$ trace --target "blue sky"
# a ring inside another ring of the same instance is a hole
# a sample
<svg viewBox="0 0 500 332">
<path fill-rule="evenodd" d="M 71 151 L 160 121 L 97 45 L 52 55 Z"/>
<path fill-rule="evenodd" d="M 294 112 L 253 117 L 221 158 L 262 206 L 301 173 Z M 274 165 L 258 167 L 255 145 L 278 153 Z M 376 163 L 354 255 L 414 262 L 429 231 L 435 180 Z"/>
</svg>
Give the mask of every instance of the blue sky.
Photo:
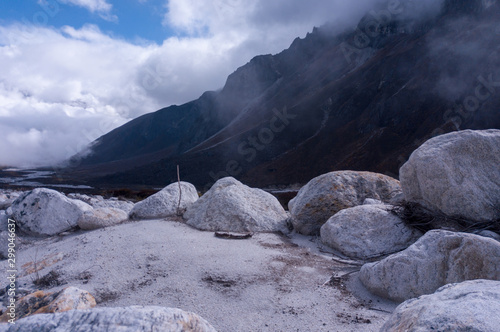
<svg viewBox="0 0 500 332">
<path fill-rule="evenodd" d="M 1 0 L 0 5 L 0 23 L 5 24 L 16 22 L 45 23 L 56 28 L 60 28 L 67 25 L 79 28 L 87 24 L 96 24 L 104 31 L 117 37 L 133 41 L 142 39 L 160 44 L 167 38 L 176 34 L 176 30 L 162 24 L 166 10 L 166 3 L 162 0 L 151 0 L 145 1 L 129 0 L 113 1 L 110 12 L 97 10 L 92 12 L 86 7 L 70 3 L 65 3 L 54 0 L 49 0 L 44 3 L 37 1 Z"/>
<path fill-rule="evenodd" d="M 315 27 L 330 21 L 352 27 L 376 0 L 272 0 L 7 0 L 0 0 L 0 165 L 27 167 L 56 164 L 83 150 L 94 140 L 126 122 L 143 114 L 174 104 L 181 104 L 198 98 L 204 91 L 222 89 L 228 75 L 257 55 L 277 53 L 287 48 L 296 37 L 303 37 Z"/>
</svg>

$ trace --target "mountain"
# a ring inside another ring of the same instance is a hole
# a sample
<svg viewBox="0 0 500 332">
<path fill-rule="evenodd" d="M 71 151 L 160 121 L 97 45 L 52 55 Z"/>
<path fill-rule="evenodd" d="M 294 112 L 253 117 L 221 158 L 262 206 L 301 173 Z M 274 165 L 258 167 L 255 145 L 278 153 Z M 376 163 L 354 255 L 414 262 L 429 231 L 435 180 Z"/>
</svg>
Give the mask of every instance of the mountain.
<svg viewBox="0 0 500 332">
<path fill-rule="evenodd" d="M 397 177 L 399 168 L 413 150 L 430 137 L 455 130 L 500 128 L 500 10 L 498 2 L 490 0 L 445 0 L 438 15 L 416 14 L 421 10 L 419 3 L 394 1 L 381 5 L 363 18 L 355 29 L 340 31 L 331 24 L 316 28 L 303 39 L 297 38 L 288 49 L 278 54 L 257 56 L 229 76 L 224 87 L 219 91 L 206 92 L 197 100 L 178 106 L 171 106 L 135 119 L 96 140 L 90 154 L 73 156 L 70 166 L 60 172 L 61 178 L 83 181 L 100 186 L 113 185 L 141 185 L 162 186 L 177 180 L 176 165 L 180 165 L 182 179 L 207 188 L 218 178 L 231 175 L 252 186 L 286 185 L 305 182 L 322 173 L 342 169 L 374 171 Z"/>
</svg>

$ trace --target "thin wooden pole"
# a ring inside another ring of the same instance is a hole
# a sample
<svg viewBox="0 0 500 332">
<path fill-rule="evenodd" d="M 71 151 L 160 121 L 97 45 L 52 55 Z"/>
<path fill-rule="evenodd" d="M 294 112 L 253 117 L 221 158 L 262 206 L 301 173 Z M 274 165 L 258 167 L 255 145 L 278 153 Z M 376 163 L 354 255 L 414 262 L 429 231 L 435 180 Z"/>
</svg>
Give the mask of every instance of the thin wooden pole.
<svg viewBox="0 0 500 332">
<path fill-rule="evenodd" d="M 182 195 L 181 185 L 180 180 L 180 174 L 179 165 L 177 165 L 177 174 L 179 189 L 179 198 L 177 210 L 177 215 L 179 216 L 183 215 L 182 214 L 180 207 Z"/>
</svg>

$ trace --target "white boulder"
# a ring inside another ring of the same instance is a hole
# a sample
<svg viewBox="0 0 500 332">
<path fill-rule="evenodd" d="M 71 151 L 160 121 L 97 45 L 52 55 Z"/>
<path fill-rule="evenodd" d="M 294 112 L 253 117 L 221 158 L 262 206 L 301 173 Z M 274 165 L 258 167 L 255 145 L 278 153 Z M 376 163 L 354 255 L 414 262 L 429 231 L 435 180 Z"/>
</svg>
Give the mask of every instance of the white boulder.
<svg viewBox="0 0 500 332">
<path fill-rule="evenodd" d="M 21 230 L 27 233 L 37 236 L 51 236 L 71 229 L 77 225 L 77 221 L 84 212 L 93 209 L 90 205 L 80 201 L 70 199 L 58 192 L 53 190 L 42 188 L 38 188 L 23 194 L 11 205 L 12 216 Z"/>
<path fill-rule="evenodd" d="M 378 262 L 365 264 L 361 269 L 359 277 L 363 284 L 374 294 L 397 301 L 401 301 L 432 293 L 442 286 L 447 284 L 477 279 L 500 280 L 500 243 L 495 240 L 477 235 L 465 233 L 459 233 L 441 230 L 434 230 L 427 233 L 411 246 Z"/>
<path fill-rule="evenodd" d="M 97 208 L 87 211 L 81 215 L 77 222 L 79 227 L 84 230 L 92 230 L 111 226 L 119 224 L 128 219 L 128 214 L 124 211 L 120 209 L 114 208 Z"/>
<path fill-rule="evenodd" d="M 0 332 L 23 332 L 76 331 L 80 332 L 103 331 L 138 332 L 160 331 L 179 332 L 189 331 L 204 332 L 215 332 L 216 330 L 205 320 L 196 314 L 172 308 L 132 306 L 123 308 L 96 308 L 88 310 L 73 310 L 60 313 L 37 315 L 30 316 L 19 320 L 14 324 L 0 324 Z"/>
<path fill-rule="evenodd" d="M 248 187 L 230 176 L 217 181 L 210 190 L 195 203 L 189 207 L 184 216 L 186 223 L 200 230 L 215 231 L 242 232 L 259 232 L 283 230 L 286 224 L 287 214 L 277 199 L 270 194 L 262 190 Z"/>
<path fill-rule="evenodd" d="M 475 280 L 460 283 L 447 285 L 437 290 L 434 294 L 422 296 L 416 299 L 411 299 L 399 305 L 381 329 L 380 332 L 406 331 L 417 332 L 440 331 L 465 331 L 494 332 L 499 331 L 500 323 L 500 282 L 487 280 Z"/>
<path fill-rule="evenodd" d="M 177 215 L 177 211 L 179 203 L 179 183 L 172 183 L 157 193 L 135 204 L 129 214 L 131 219 L 151 219 L 168 217 Z M 181 193 L 180 212 L 182 213 L 192 204 L 197 201 L 199 197 L 196 188 L 192 184 L 181 181 Z"/>
<path fill-rule="evenodd" d="M 409 246 L 422 236 L 422 233 L 407 226 L 404 223 L 399 217 L 390 212 L 390 206 L 384 205 L 362 205 L 339 211 L 322 226 L 320 232 L 322 242 L 328 246 L 337 250 L 351 258 L 368 259 L 394 253 L 403 250 Z"/>
<path fill-rule="evenodd" d="M 473 221 L 486 221 L 500 219 L 500 130 L 491 129 L 480 131 L 465 130 L 435 137 L 429 140 L 412 153 L 408 161 L 400 170 L 400 180 L 406 200 L 418 203 L 431 210 L 441 212 L 449 216 L 459 217 Z"/>
<path fill-rule="evenodd" d="M 368 172 L 344 171 L 338 171 L 325 174 L 313 179 L 307 184 L 301 188 L 296 197 L 289 205 L 292 223 L 297 232 L 307 235 L 311 235 L 319 233 L 321 226 L 332 216 L 339 211 L 351 207 L 362 205 L 367 198 L 375 199 L 387 203 L 395 203 L 402 198 L 402 193 L 399 181 L 390 177 L 380 174 Z"/>
</svg>

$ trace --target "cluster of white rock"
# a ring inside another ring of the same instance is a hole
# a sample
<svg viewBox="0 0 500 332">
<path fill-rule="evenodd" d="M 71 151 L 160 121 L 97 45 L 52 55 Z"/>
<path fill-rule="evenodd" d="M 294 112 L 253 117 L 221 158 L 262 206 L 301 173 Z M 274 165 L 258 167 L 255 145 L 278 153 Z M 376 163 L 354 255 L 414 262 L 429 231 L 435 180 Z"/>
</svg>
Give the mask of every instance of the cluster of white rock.
<svg viewBox="0 0 500 332">
<path fill-rule="evenodd" d="M 420 204 L 431 211 L 476 222 L 500 220 L 500 130 L 456 132 L 431 139 L 414 152 L 400 171 L 401 182 L 387 176 L 370 172 L 338 171 L 319 176 L 304 186 L 290 203 L 288 214 L 275 197 L 260 189 L 251 188 L 232 178 L 221 179 L 200 198 L 195 187 L 185 182 L 171 184 L 159 192 L 136 204 L 128 202 L 76 194 L 66 196 L 53 190 L 43 189 L 0 196 L 0 207 L 8 209 L 0 212 L 0 230 L 5 232 L 7 217 L 13 218 L 22 232 L 33 236 L 50 236 L 78 228 L 88 230 L 117 225 L 129 219 L 159 219 L 182 215 L 187 224 L 200 230 L 234 232 L 285 232 L 290 222 L 296 232 L 306 235 L 319 235 L 324 244 L 352 259 L 370 260 L 361 268 L 359 279 L 372 293 L 399 302 L 410 300 L 400 305 L 382 330 L 387 331 L 406 330 L 409 325 L 415 331 L 446 330 L 451 326 L 474 328 L 478 326 L 500 326 L 500 319 L 496 318 L 498 307 L 490 303 L 498 300 L 500 293 L 500 241 L 482 236 L 436 229 L 425 234 L 409 226 L 391 211 L 392 207 L 404 200 Z M 156 317 L 166 327 L 192 323 L 202 331 L 213 331 L 212 327 L 200 318 L 171 309 L 151 308 L 123 308 L 68 312 L 51 318 L 70 330 L 77 324 L 95 323 L 105 329 L 124 313 L 137 316 L 137 331 L 147 330 L 151 324 L 146 317 Z M 42 318 L 34 316 L 21 320 L 14 331 L 33 331 L 32 326 L 45 326 Z M 455 313 L 444 308 L 451 303 L 460 309 Z M 474 314 L 474 320 L 468 320 L 466 312 Z M 475 296 L 479 292 L 485 296 Z"/>
<path fill-rule="evenodd" d="M 430 231 L 424 235 L 406 224 L 397 216 L 390 212 L 394 204 L 403 199 L 421 206 L 434 213 L 464 220 L 471 224 L 495 221 L 500 224 L 500 130 L 473 131 L 467 130 L 436 137 L 428 141 L 416 150 L 400 171 L 401 186 L 396 180 L 377 174 L 361 172 L 333 172 L 314 179 L 299 191 L 297 197 L 289 203 L 292 221 L 296 230 L 304 234 L 319 233 L 324 244 L 353 259 L 381 259 L 362 266 L 359 276 L 362 283 L 373 293 L 397 302 L 408 301 L 401 304 L 382 330 L 387 331 L 471 330 L 484 331 L 494 331 L 494 326 L 500 326 L 500 320 L 497 313 L 500 290 L 500 244 L 497 233 L 485 231 L 475 234 L 456 232 L 442 229 Z"/>
</svg>

